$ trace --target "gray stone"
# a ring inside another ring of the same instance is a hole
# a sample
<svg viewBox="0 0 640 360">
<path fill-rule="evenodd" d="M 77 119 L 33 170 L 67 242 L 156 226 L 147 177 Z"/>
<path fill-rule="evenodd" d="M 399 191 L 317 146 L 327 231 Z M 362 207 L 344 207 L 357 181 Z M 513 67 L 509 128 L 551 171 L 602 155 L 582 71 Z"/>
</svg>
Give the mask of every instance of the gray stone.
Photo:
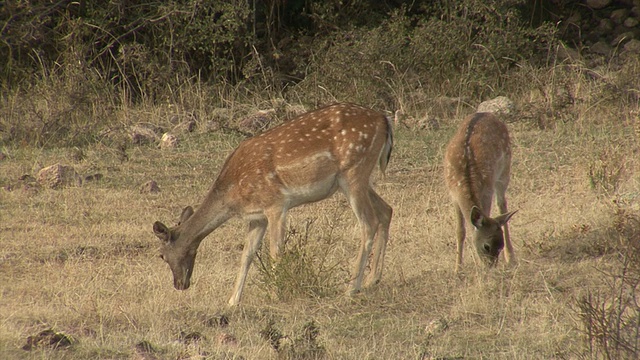
<svg viewBox="0 0 640 360">
<path fill-rule="evenodd" d="M 168 133 L 164 133 L 161 139 L 160 143 L 160 147 L 163 149 L 169 149 L 176 148 L 178 144 L 178 139 L 175 135 Z"/>
<path fill-rule="evenodd" d="M 82 179 L 78 174 L 73 167 L 59 164 L 56 164 L 40 170 L 37 175 L 37 181 L 41 186 L 56 189 L 68 186 L 82 186 Z"/>
<path fill-rule="evenodd" d="M 562 44 L 557 48 L 556 55 L 558 60 L 561 61 L 577 61 L 581 60 L 581 57 L 579 52 L 578 51 L 563 44 Z"/>
<path fill-rule="evenodd" d="M 610 55 L 610 54 L 612 50 L 611 46 L 606 43 L 603 41 L 598 41 L 598 42 L 594 44 L 589 48 L 592 53 L 604 55 Z"/>
<path fill-rule="evenodd" d="M 260 110 L 255 113 L 248 116 L 238 121 L 238 126 L 240 130 L 246 132 L 250 134 L 254 134 L 265 130 L 269 128 L 275 121 L 275 109 L 270 109 L 268 110 Z"/>
<path fill-rule="evenodd" d="M 477 112 L 489 112 L 501 114 L 512 114 L 515 110 L 515 104 L 508 98 L 504 96 L 500 96 L 493 99 L 482 102 L 478 107 Z"/>
<path fill-rule="evenodd" d="M 615 23 L 612 20 L 608 19 L 601 19 L 598 26 L 592 31 L 599 36 L 605 36 L 613 31 L 615 27 Z"/>
<path fill-rule="evenodd" d="M 612 46 L 617 46 L 626 44 L 629 41 L 637 38 L 638 37 L 636 32 L 632 31 L 628 31 L 620 34 L 614 38 L 614 39 L 611 43 Z"/>
<path fill-rule="evenodd" d="M 158 136 L 155 131 L 157 130 L 152 126 L 145 124 L 139 124 L 131 127 L 129 131 L 129 135 L 132 142 L 139 145 L 151 143 L 156 142 L 158 138 Z"/>
<path fill-rule="evenodd" d="M 625 27 L 632 28 L 637 26 L 640 24 L 640 20 L 639 20 L 636 18 L 632 17 L 628 17 L 623 23 Z"/>
<path fill-rule="evenodd" d="M 610 19 L 616 24 L 621 24 L 628 18 L 629 14 L 629 10 L 625 8 L 620 8 L 622 9 L 617 9 L 611 12 Z"/>
<path fill-rule="evenodd" d="M 151 194 L 159 193 L 160 189 L 156 181 L 152 180 L 151 180 L 143 184 L 140 188 L 140 193 L 153 193 Z"/>
<path fill-rule="evenodd" d="M 624 49 L 626 52 L 640 54 L 640 40 L 634 39 L 629 40 L 624 46 Z"/>
<path fill-rule="evenodd" d="M 601 9 L 611 4 L 612 0 L 586 0 L 586 5 L 591 8 L 594 9 Z"/>
</svg>

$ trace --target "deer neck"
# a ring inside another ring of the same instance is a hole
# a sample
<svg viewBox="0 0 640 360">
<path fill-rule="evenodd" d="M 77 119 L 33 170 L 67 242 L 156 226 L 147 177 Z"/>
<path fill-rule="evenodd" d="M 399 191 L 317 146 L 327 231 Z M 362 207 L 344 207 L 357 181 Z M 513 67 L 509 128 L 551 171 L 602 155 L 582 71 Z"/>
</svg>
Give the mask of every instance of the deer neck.
<svg viewBox="0 0 640 360">
<path fill-rule="evenodd" d="M 178 241 L 182 242 L 183 247 L 198 246 L 201 241 L 209 234 L 219 227 L 233 216 L 232 210 L 225 198 L 225 193 L 213 188 L 208 194 L 202 203 L 193 214 L 183 223 L 179 225 L 179 230 Z"/>
</svg>

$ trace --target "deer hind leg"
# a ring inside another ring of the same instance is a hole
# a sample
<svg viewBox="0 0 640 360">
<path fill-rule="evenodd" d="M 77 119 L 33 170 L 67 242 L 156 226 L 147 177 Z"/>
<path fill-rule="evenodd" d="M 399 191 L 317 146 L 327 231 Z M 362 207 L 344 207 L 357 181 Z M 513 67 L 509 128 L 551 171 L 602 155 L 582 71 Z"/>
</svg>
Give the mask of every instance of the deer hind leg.
<svg viewBox="0 0 640 360">
<path fill-rule="evenodd" d="M 517 261 L 516 260 L 515 253 L 511 242 L 508 223 L 503 224 L 503 232 L 504 236 L 505 248 L 504 254 L 506 263 L 510 265 L 515 265 Z M 506 187 L 502 186 L 502 184 L 498 184 L 496 191 L 496 201 L 501 214 L 505 214 L 508 212 L 506 196 Z"/>
<path fill-rule="evenodd" d="M 375 236 L 379 223 L 369 192 L 369 185 L 359 186 L 354 182 L 347 188 L 345 192 L 349 200 L 351 206 L 361 226 L 362 239 L 355 266 L 354 275 L 348 294 L 352 295 L 360 291 L 362 284 L 364 272 L 368 258 L 371 251 Z"/>
<path fill-rule="evenodd" d="M 458 204 L 454 204 L 454 208 L 456 220 L 456 237 L 457 241 L 456 262 L 455 271 L 458 272 L 461 270 L 461 266 L 463 261 L 463 254 L 464 244 L 466 233 L 465 223 L 464 216 L 461 209 Z"/>
<path fill-rule="evenodd" d="M 378 283 L 382 276 L 384 258 L 389 235 L 389 229 L 393 211 L 391 207 L 372 189 L 369 189 L 369 195 L 375 212 L 379 222 L 375 235 L 375 238 L 373 246 L 373 255 L 371 263 L 371 270 L 365 282 L 365 286 L 373 285 Z"/>
<path fill-rule="evenodd" d="M 256 252 L 259 248 L 266 231 L 268 223 L 266 219 L 262 219 L 258 220 L 252 220 L 249 224 L 249 230 L 246 241 L 245 247 L 242 254 L 241 265 L 239 270 L 231 297 L 229 300 L 229 305 L 233 306 L 237 305 L 240 301 L 247 275 L 249 269 Z"/>
</svg>

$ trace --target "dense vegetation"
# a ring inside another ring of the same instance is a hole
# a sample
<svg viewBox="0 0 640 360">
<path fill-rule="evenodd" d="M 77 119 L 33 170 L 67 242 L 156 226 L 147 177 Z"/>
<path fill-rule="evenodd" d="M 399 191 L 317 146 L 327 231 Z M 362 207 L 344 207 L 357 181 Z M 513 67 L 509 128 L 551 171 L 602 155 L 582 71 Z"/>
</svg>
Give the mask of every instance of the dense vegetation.
<svg viewBox="0 0 640 360">
<path fill-rule="evenodd" d="M 528 6 L 528 1 L 506 0 L 488 3 L 476 0 L 458 2 L 438 1 L 266 1 L 224 0 L 145 2 L 117 1 L 99 2 L 64 1 L 8 1 L 1 9 L 0 78 L 3 106 L 0 128 L 2 141 L 36 144 L 81 144 L 93 141 L 98 130 L 115 122 L 117 109 L 136 104 L 170 104 L 192 112 L 211 106 L 225 106 L 239 97 L 251 98 L 253 103 L 276 98 L 312 106 L 337 100 L 358 102 L 390 110 L 399 109 L 410 112 L 438 96 L 461 97 L 472 102 L 497 94 L 518 91 L 507 80 L 523 66 L 543 66 L 551 61 L 556 40 L 554 27 L 544 22 L 532 22 L 536 9 Z M 195 94 L 192 90 L 195 83 L 202 92 Z M 11 122 L 10 118 L 22 118 L 20 123 Z"/>
</svg>

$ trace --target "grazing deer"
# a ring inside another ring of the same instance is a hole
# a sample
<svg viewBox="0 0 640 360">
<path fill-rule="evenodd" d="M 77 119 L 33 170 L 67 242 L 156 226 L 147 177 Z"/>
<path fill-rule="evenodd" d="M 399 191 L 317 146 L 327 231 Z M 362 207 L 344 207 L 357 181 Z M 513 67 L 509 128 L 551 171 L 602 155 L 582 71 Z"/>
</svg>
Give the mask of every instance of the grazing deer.
<svg viewBox="0 0 640 360">
<path fill-rule="evenodd" d="M 457 249 L 456 272 L 460 269 L 463 257 L 463 248 L 465 237 L 465 222 L 474 226 L 473 241 L 480 258 L 488 265 L 495 266 L 501 251 L 506 244 L 505 258 L 507 263 L 515 264 L 515 254 L 510 240 L 507 222 L 515 212 L 507 212 L 507 201 L 505 195 L 510 177 L 511 156 L 510 141 L 507 127 L 491 113 L 477 113 L 468 117 L 459 127 L 447 146 L 444 158 L 444 169 L 445 181 L 455 206 L 457 221 Z M 501 215 L 494 218 L 490 217 L 491 208 L 494 192 Z"/>
<path fill-rule="evenodd" d="M 284 242 L 286 214 L 288 210 L 297 206 L 326 199 L 340 189 L 346 196 L 361 226 L 362 239 L 349 292 L 354 293 L 360 290 L 367 260 L 373 248 L 370 273 L 367 278 L 366 285 L 377 283 L 381 279 L 384 256 L 393 209 L 371 188 L 370 177 L 377 164 L 384 175 L 393 146 L 391 122 L 382 114 L 354 104 L 334 104 L 299 116 L 261 134 L 243 141 L 227 159 L 202 204 L 195 212 L 191 207 L 185 208 L 177 226 L 170 228 L 159 222 L 153 224 L 154 233 L 162 241 L 161 256 L 171 267 L 175 289 L 182 290 L 189 288 L 198 246 L 206 236 L 235 215 L 249 220 L 249 230 L 234 288 L 229 302 L 231 306 L 239 304 L 249 268 L 266 232 L 270 238 L 270 256 L 277 260 Z"/>
</svg>

